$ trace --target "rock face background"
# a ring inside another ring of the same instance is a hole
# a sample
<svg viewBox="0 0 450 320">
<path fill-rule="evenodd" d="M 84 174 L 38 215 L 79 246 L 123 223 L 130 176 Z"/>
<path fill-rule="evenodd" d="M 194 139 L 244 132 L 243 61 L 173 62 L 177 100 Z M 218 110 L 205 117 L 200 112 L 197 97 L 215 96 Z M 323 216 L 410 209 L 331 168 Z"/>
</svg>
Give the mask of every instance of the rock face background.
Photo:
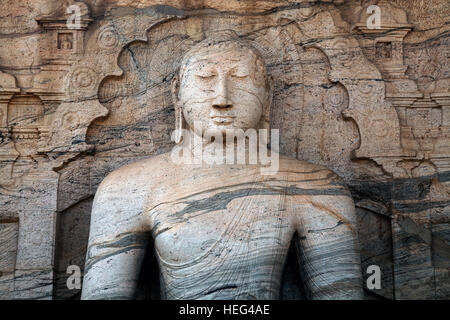
<svg viewBox="0 0 450 320">
<path fill-rule="evenodd" d="M 329 167 L 345 179 L 354 197 L 358 212 L 363 272 L 371 265 L 379 265 L 382 272 L 382 289 L 365 291 L 368 299 L 450 299 L 450 6 L 447 0 L 337 1 L 227 1 L 220 4 L 214 1 L 88 0 L 77 2 L 54 0 L 1 0 L 0 27 L 0 299 L 78 299 L 81 290 L 69 290 L 66 285 L 68 265 L 78 265 L 83 269 L 89 230 L 91 204 L 98 185 L 108 173 L 125 164 L 171 150 L 173 143 L 170 139 L 175 120 L 170 85 L 183 53 L 215 30 L 233 29 L 242 37 L 252 40 L 263 54 L 275 83 L 271 120 L 272 128 L 280 128 L 282 153 Z M 301 298 L 295 257 L 289 257 L 282 298 Z M 381 7 L 381 30 L 367 29 L 367 7 L 373 3 Z M 66 10 L 71 4 L 80 7 L 80 24 L 69 29 L 66 22 L 71 15 Z"/>
</svg>

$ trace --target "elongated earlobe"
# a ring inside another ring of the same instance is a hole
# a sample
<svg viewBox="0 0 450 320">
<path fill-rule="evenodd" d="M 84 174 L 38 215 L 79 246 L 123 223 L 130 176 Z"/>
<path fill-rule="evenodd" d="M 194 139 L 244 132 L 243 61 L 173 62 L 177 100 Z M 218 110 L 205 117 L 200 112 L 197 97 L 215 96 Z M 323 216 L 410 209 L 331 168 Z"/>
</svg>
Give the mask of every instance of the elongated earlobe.
<svg viewBox="0 0 450 320">
<path fill-rule="evenodd" d="M 267 95 L 265 100 L 265 104 L 262 117 L 260 123 L 260 128 L 262 129 L 266 129 L 268 133 L 268 144 L 270 140 L 270 129 L 271 115 L 271 111 L 273 95 L 273 88 L 274 82 L 272 77 L 268 75 L 267 88 Z"/>
<path fill-rule="evenodd" d="M 182 139 L 182 131 L 184 128 L 184 119 L 182 110 L 182 106 L 180 102 L 178 94 L 179 92 L 179 80 L 178 76 L 175 76 L 172 81 L 172 97 L 174 105 L 175 113 L 175 143 L 181 143 Z"/>
</svg>

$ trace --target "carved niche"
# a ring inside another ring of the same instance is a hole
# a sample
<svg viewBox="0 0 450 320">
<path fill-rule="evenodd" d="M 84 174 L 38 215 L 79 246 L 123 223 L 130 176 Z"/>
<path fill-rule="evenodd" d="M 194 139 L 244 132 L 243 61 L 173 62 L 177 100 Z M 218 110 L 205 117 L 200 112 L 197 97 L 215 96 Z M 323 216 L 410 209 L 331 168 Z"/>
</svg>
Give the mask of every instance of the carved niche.
<svg viewBox="0 0 450 320">
<path fill-rule="evenodd" d="M 399 124 L 396 111 L 385 99 L 385 89 L 381 74 L 377 67 L 366 58 L 357 40 L 346 31 L 346 26 L 336 24 L 330 11 L 320 6 L 284 10 L 267 15 L 237 16 L 228 17 L 206 13 L 200 20 L 194 12 L 152 7 L 127 13 L 121 9 L 113 9 L 90 33 L 84 56 L 72 65 L 65 80 L 68 95 L 56 111 L 46 144 L 42 146 L 41 152 L 52 152 L 60 163 L 70 160 L 67 156 L 58 158 L 59 154 L 70 154 L 72 158 L 81 152 L 91 149 L 94 142 L 98 151 L 95 163 L 89 169 L 90 187 L 79 188 L 64 204 L 64 209 L 77 204 L 79 200 L 90 197 L 105 174 L 121 164 L 120 155 L 132 159 L 136 154 L 149 155 L 162 148 L 171 148 L 170 133 L 173 128 L 171 109 L 170 82 L 179 65 L 179 58 L 191 46 L 217 30 L 231 28 L 241 36 L 251 40 L 264 56 L 275 82 L 272 121 L 272 126 L 281 129 L 281 152 L 300 158 L 305 148 L 313 149 L 324 140 L 319 139 L 309 146 L 299 139 L 302 124 L 307 126 L 308 120 L 320 122 L 320 118 L 308 118 L 304 108 L 324 110 L 337 130 L 348 130 L 349 146 L 345 147 L 345 157 L 350 162 L 351 154 L 363 158 L 387 157 L 401 153 Z M 152 144 L 136 145 L 135 134 L 128 129 L 134 122 L 143 123 L 150 122 L 149 126 L 138 130 L 149 130 Z M 320 82 L 318 74 L 311 66 L 320 66 Z M 332 162 L 337 159 L 326 159 L 326 154 L 322 159 Z M 123 135 L 116 135 L 124 127 Z M 117 128 L 109 131 L 108 126 Z M 354 120 L 344 122 L 344 118 Z"/>
</svg>

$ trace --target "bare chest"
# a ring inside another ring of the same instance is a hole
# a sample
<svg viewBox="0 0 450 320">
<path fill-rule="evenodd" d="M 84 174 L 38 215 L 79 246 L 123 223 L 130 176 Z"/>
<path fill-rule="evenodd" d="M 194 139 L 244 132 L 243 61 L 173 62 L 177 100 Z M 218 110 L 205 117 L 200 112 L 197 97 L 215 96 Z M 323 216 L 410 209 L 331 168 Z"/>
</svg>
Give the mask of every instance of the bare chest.
<svg viewBox="0 0 450 320">
<path fill-rule="evenodd" d="M 286 207 L 285 196 L 281 193 L 266 187 L 249 187 L 245 185 L 201 192 L 159 205 L 152 210 L 153 227 L 152 231 L 158 256 L 162 265 L 182 265 L 197 261 L 198 263 L 212 259 L 224 259 L 231 257 L 239 257 L 244 258 L 251 256 L 258 260 L 271 259 L 270 255 L 258 254 L 258 252 L 287 251 L 293 234 L 295 230 L 292 216 Z"/>
</svg>

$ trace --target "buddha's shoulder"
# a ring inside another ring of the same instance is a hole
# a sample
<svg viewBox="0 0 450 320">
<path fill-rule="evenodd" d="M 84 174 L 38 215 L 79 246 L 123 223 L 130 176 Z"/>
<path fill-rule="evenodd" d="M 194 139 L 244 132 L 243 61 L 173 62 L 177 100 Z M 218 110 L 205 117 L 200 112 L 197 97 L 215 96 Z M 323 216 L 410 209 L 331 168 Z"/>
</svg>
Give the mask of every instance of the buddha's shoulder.
<svg viewBox="0 0 450 320">
<path fill-rule="evenodd" d="M 284 172 L 289 172 L 289 171 L 308 174 L 313 174 L 317 173 L 318 174 L 322 173 L 327 174 L 335 174 L 331 169 L 326 167 L 322 165 L 316 164 L 301 160 L 281 155 L 280 154 L 279 167 L 280 172 L 286 171 Z"/>
<path fill-rule="evenodd" d="M 323 185 L 327 184 L 329 185 L 340 186 L 345 187 L 345 184 L 341 178 L 332 170 L 322 165 L 316 164 L 301 160 L 284 156 L 280 156 L 279 167 L 278 171 L 280 175 L 288 175 L 295 180 L 303 183 L 308 182 L 315 183 Z"/>
<path fill-rule="evenodd" d="M 289 194 L 295 196 L 300 196 L 304 195 L 308 197 L 309 201 L 319 204 L 323 208 L 328 208 L 328 210 L 341 212 L 345 211 L 349 218 L 352 214 L 354 206 L 352 196 L 343 179 L 332 170 L 324 166 L 303 161 L 284 157 L 280 157 L 279 173 L 280 175 L 279 179 L 288 179 Z"/>
<path fill-rule="evenodd" d="M 116 169 L 107 175 L 99 187 L 100 191 L 107 189 L 111 190 L 112 189 L 117 192 L 126 192 L 127 190 L 140 189 L 142 188 L 147 189 L 157 182 L 161 176 L 176 175 L 177 166 L 170 166 L 171 163 L 170 154 L 165 153 L 163 154 L 144 159 L 125 165 Z"/>
</svg>

